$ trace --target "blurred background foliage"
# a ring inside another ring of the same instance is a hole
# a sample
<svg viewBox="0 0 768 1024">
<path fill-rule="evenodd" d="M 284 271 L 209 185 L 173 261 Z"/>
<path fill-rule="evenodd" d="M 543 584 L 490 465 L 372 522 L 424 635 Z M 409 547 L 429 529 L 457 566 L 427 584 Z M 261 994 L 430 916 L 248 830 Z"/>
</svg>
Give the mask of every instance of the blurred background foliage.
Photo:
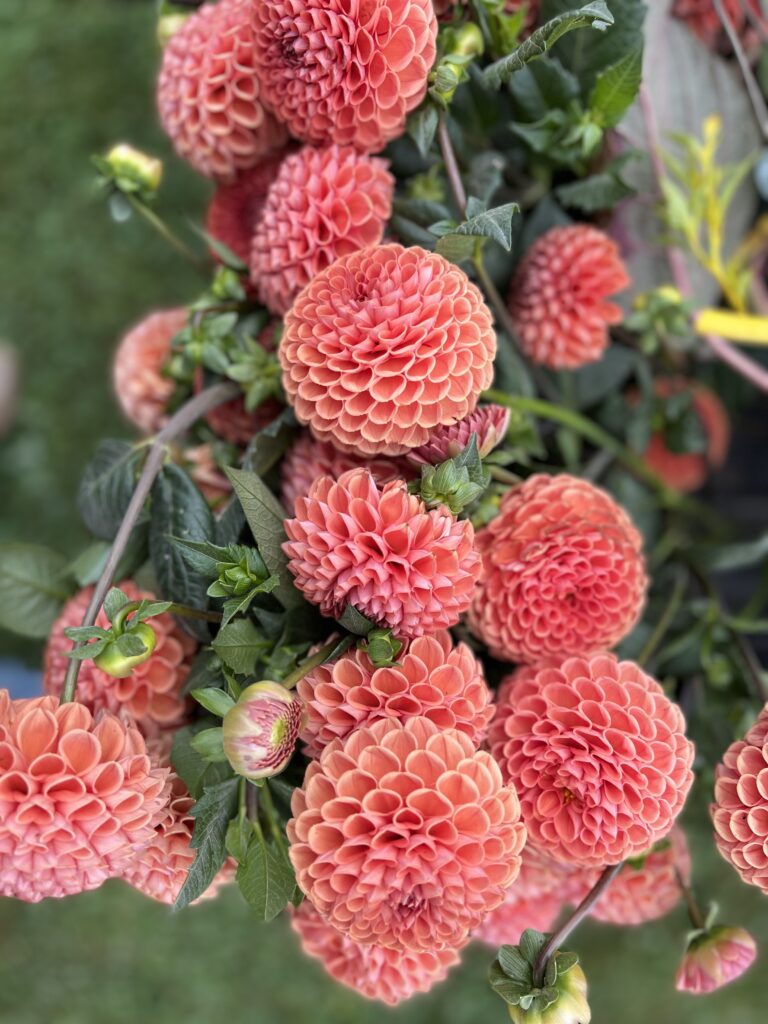
<svg viewBox="0 0 768 1024">
<path fill-rule="evenodd" d="M 197 292 L 200 279 L 139 221 L 115 226 L 95 188 L 90 156 L 123 139 L 168 161 L 161 199 L 163 212 L 184 233 L 189 218 L 200 218 L 208 187 L 170 155 L 153 113 L 153 75 L 156 62 L 152 0 L 1 0 L 0 11 L 0 196 L 2 200 L 0 336 L 19 349 L 22 375 L 20 404 L 14 431 L 0 443 L 0 540 L 38 540 L 71 556 L 85 536 L 72 501 L 77 480 L 99 437 L 127 434 L 113 403 L 109 368 L 114 344 L 123 330 L 150 309 L 184 303 Z M 290 1020 L 318 1024 L 428 1021 L 449 1024 L 504 1020 L 505 1008 L 484 983 L 491 951 L 472 946 L 448 983 L 394 1011 L 367 1003 L 328 981 L 318 966 L 300 956 L 285 921 L 269 926 L 255 923 L 235 890 L 198 908 L 176 915 L 116 882 L 97 892 L 34 906 L 0 900 L 0 1024 L 126 1024 L 140 1019 L 158 1024 L 200 1024 L 220 1020 L 273 1024 Z M 700 896 L 719 900 L 724 920 L 748 927 L 763 948 L 761 960 L 744 980 L 706 999 L 676 995 L 672 983 L 687 924 L 681 909 L 662 922 L 631 931 L 589 924 L 575 937 L 589 980 L 595 1023 L 758 1024 L 765 1020 L 764 968 L 768 965 L 768 900 L 743 886 L 713 851 L 704 805 L 687 811 Z M 721 502 L 733 514 L 733 493 L 764 452 L 765 426 L 742 429 L 738 460 L 716 482 Z M 744 487 L 738 508 L 748 533 L 759 526 L 766 504 Z M 0 653 L 38 660 L 40 644 L 0 635 Z"/>
</svg>

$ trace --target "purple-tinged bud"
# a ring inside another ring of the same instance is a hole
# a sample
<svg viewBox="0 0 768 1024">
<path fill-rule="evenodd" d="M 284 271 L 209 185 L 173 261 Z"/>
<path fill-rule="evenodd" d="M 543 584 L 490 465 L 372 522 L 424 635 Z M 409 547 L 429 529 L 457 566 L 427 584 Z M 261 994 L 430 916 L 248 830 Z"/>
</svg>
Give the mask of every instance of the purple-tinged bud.
<svg viewBox="0 0 768 1024">
<path fill-rule="evenodd" d="M 747 931 L 739 927 L 717 926 L 705 931 L 696 933 L 690 940 L 676 977 L 676 987 L 678 991 L 696 994 L 706 994 L 720 988 L 741 976 L 749 968 L 756 958 L 757 949 L 755 941 Z"/>
<path fill-rule="evenodd" d="M 419 465 L 435 465 L 459 455 L 469 442 L 473 432 L 477 435 L 478 452 L 481 458 L 485 457 L 504 440 L 510 420 L 510 411 L 500 405 L 490 404 L 477 407 L 471 414 L 454 424 L 438 426 L 434 429 L 432 436 L 427 443 L 409 452 L 407 456 L 410 461 Z"/>
<path fill-rule="evenodd" d="M 248 686 L 242 693 L 237 703 L 225 715 L 222 723 L 224 752 L 235 772 L 252 781 L 273 776 L 285 769 L 293 754 L 298 735 L 303 725 L 304 705 L 296 693 L 275 682 L 263 681 Z"/>
</svg>

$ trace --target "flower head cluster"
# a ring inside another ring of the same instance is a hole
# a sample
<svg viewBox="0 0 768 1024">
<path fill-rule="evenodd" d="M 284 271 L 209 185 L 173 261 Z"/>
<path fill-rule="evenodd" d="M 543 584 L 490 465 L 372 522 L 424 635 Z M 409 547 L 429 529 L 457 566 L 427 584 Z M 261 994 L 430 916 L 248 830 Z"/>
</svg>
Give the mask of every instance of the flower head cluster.
<svg viewBox="0 0 768 1024">
<path fill-rule="evenodd" d="M 114 390 L 121 408 L 127 418 L 147 434 L 155 433 L 166 420 L 166 405 L 174 390 L 174 381 L 162 373 L 170 358 L 173 338 L 186 326 L 188 314 L 184 307 L 152 313 L 125 334 L 118 346 L 113 365 Z"/>
<path fill-rule="evenodd" d="M 455 625 L 469 604 L 480 569 L 480 560 L 473 546 L 474 532 L 470 522 L 457 520 L 444 509 L 427 510 L 417 497 L 408 493 L 405 483 L 397 480 L 380 489 L 370 471 L 359 469 L 342 474 L 337 483 L 327 476 L 314 482 L 308 497 L 296 500 L 295 517 L 285 522 L 288 541 L 283 546 L 297 587 L 328 616 L 339 616 L 349 604 L 378 625 L 391 628 L 397 636 L 415 637 Z"/>
<path fill-rule="evenodd" d="M 644 604 L 647 581 L 641 537 L 625 511 L 604 491 L 586 481 L 564 474 L 554 476 L 536 475 L 509 490 L 502 501 L 499 515 L 477 534 L 476 545 L 483 557 L 483 574 L 469 615 L 473 632 L 486 643 L 496 656 L 514 661 L 535 662 L 544 658 L 586 653 L 612 647 L 634 627 Z"/>
<path fill-rule="evenodd" d="M 31 902 L 51 897 L 62 897 L 97 888 L 109 877 L 119 876 L 134 852 L 147 844 L 167 803 L 167 770 L 153 766 L 140 732 L 114 715 L 102 711 L 96 718 L 79 702 L 59 706 L 54 697 L 12 701 L 4 689 L 0 693 L 0 894 Z"/>
<path fill-rule="evenodd" d="M 620 307 L 606 300 L 628 286 L 629 279 L 614 242 L 598 229 L 583 224 L 552 229 L 537 240 L 526 253 L 512 281 L 509 299 L 509 307 L 525 352 L 534 363 L 556 369 L 573 369 L 599 359 L 609 342 L 608 327 L 621 321 L 622 315 Z"/>
<path fill-rule="evenodd" d="M 389 244 L 367 248 L 341 258 L 316 276 L 299 296 L 287 316 L 280 349 L 284 388 L 300 421 L 309 425 L 316 437 L 333 442 L 338 447 L 367 454 L 399 455 L 428 442 L 436 427 L 455 423 L 473 411 L 480 393 L 491 382 L 496 343 L 491 317 L 480 292 L 459 267 L 421 248 Z"/>
<path fill-rule="evenodd" d="M 525 833 L 514 788 L 504 786 L 498 766 L 487 752 L 477 751 L 468 736 L 453 729 L 443 730 L 425 718 L 413 718 L 403 723 L 390 718 L 356 730 L 345 740 L 334 740 L 308 768 L 302 788 L 294 790 L 288 833 L 291 842 L 290 853 L 299 885 L 328 923 L 358 942 L 414 951 L 457 949 L 488 912 L 500 904 L 518 872 Z"/>
<path fill-rule="evenodd" d="M 555 859 L 587 867 L 611 864 L 642 854 L 671 831 L 692 783 L 693 745 L 685 738 L 683 717 L 679 707 L 667 698 L 660 685 L 636 665 L 607 653 L 585 658 L 569 658 L 556 667 L 524 670 L 523 675 L 510 677 L 499 695 L 497 711 L 489 732 L 489 745 L 506 779 L 516 786 L 531 841 Z"/>
<path fill-rule="evenodd" d="M 207 233 L 214 239 L 224 244 L 246 265 L 249 261 L 253 236 L 264 206 L 271 185 L 280 167 L 284 153 L 278 152 L 239 174 L 232 182 L 218 186 L 208 207 L 206 223 Z"/>
</svg>

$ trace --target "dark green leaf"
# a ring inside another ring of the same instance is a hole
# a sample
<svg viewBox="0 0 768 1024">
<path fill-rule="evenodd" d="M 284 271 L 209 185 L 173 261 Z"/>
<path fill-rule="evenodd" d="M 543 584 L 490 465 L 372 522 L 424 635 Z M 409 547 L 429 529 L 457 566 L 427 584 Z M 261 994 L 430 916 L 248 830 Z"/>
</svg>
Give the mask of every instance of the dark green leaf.
<svg viewBox="0 0 768 1024">
<path fill-rule="evenodd" d="M 208 687 L 200 689 L 194 689 L 190 691 L 193 699 L 203 707 L 215 715 L 222 717 L 233 707 L 235 702 L 226 692 L 219 688 L 213 687 Z M 199 750 L 199 746 L 194 748 Z"/>
<path fill-rule="evenodd" d="M 564 111 L 579 94 L 579 83 L 575 76 L 568 72 L 554 57 L 530 63 L 510 80 L 509 88 L 516 105 L 517 120 L 533 122 L 542 120 L 550 111 L 557 109 Z"/>
<path fill-rule="evenodd" d="M 224 546 L 213 544 L 207 541 L 193 541 L 185 540 L 175 537 L 169 537 L 170 541 L 179 549 L 181 555 L 193 571 L 206 578 L 215 578 L 218 574 L 218 563 L 232 561 L 228 556 L 228 548 Z"/>
<path fill-rule="evenodd" d="M 232 776 L 232 771 L 228 764 L 223 763 L 213 764 L 204 760 L 192 745 L 192 740 L 201 727 L 186 726 L 174 732 L 171 759 L 171 763 L 193 797 L 198 798 L 206 786 L 211 786 L 221 782 Z"/>
<path fill-rule="evenodd" d="M 228 761 L 223 746 L 223 730 L 220 726 L 199 731 L 191 739 L 192 747 L 206 762 L 217 763 Z"/>
<path fill-rule="evenodd" d="M 290 863 L 283 853 L 273 842 L 264 840 L 254 832 L 249 843 L 245 862 L 240 864 L 237 873 L 237 882 L 244 897 L 259 919 L 266 922 L 273 920 L 292 901 L 296 885 L 294 872 Z"/>
<path fill-rule="evenodd" d="M 458 262 L 471 257 L 475 251 L 477 238 L 491 238 L 508 251 L 512 248 L 512 219 L 520 211 L 517 203 L 509 203 L 485 212 L 481 212 L 460 224 L 441 237 L 437 242 L 436 251 L 448 259 Z"/>
<path fill-rule="evenodd" d="M 66 583 L 66 560 L 55 552 L 45 547 L 33 544 L 11 543 L 0 545 L 0 627 L 23 636 L 35 638 L 46 637 L 65 600 L 72 594 Z"/>
<path fill-rule="evenodd" d="M 249 840 L 252 833 L 252 825 L 248 818 L 243 814 L 230 820 L 225 839 L 227 853 L 240 864 L 246 859 Z"/>
<path fill-rule="evenodd" d="M 625 55 L 618 61 L 599 73 L 589 99 L 589 110 L 599 125 L 605 128 L 615 127 L 620 121 L 637 96 L 639 90 L 642 74 L 643 51 L 641 46 Z"/>
<path fill-rule="evenodd" d="M 529 964 L 533 967 L 538 957 L 546 942 L 546 935 L 533 929 L 525 929 L 522 934 L 519 945 L 520 953 Z"/>
<path fill-rule="evenodd" d="M 496 959 L 490 967 L 488 978 L 492 990 L 509 1004 L 515 1006 L 519 1005 L 521 999 L 525 997 L 530 988 L 528 984 L 522 984 L 511 979 L 504 971 Z"/>
<path fill-rule="evenodd" d="M 409 116 L 406 126 L 406 131 L 414 141 L 421 155 L 426 157 L 432 145 L 438 125 L 439 116 L 436 107 L 428 101 Z"/>
<path fill-rule="evenodd" d="M 213 648 L 223 663 L 238 675 L 248 675 L 254 672 L 257 661 L 269 650 L 270 644 L 250 619 L 237 619 L 220 629 L 212 644 Z"/>
<path fill-rule="evenodd" d="M 510 979 L 524 985 L 529 984 L 532 980 L 531 966 L 516 946 L 504 945 L 498 949 L 497 959 L 499 966 Z"/>
<path fill-rule="evenodd" d="M 634 351 L 617 345 L 611 345 L 600 360 L 576 371 L 568 372 L 574 403 L 578 409 L 586 409 L 596 404 L 610 394 L 619 392 L 637 365 L 638 357 Z"/>
<path fill-rule="evenodd" d="M 558 976 L 565 973 L 575 966 L 579 963 L 579 957 L 577 953 L 568 951 L 559 951 L 553 959 L 553 961 L 556 967 Z"/>
<path fill-rule="evenodd" d="M 197 853 L 174 907 L 180 909 L 197 899 L 207 890 L 226 858 L 225 838 L 228 824 L 235 812 L 237 806 L 238 780 L 233 778 L 207 788 L 190 812 L 196 821 L 190 845 Z"/>
<path fill-rule="evenodd" d="M 349 604 L 337 622 L 354 635 L 367 636 L 371 629 L 376 628 L 376 624 L 364 616 L 355 608 Z"/>
<path fill-rule="evenodd" d="M 124 607 L 131 602 L 126 594 L 116 587 L 111 587 L 105 598 L 103 606 L 106 615 L 109 621 L 113 622 L 115 615 Z"/>
<path fill-rule="evenodd" d="M 219 516 L 215 520 L 214 538 L 217 544 L 226 545 L 230 543 L 235 543 L 239 540 L 245 525 L 245 516 L 240 502 L 233 497 Z"/>
<path fill-rule="evenodd" d="M 211 235 L 205 230 L 194 222 L 190 221 L 190 225 L 197 234 L 204 239 L 210 248 L 224 265 L 239 273 L 248 273 L 248 266 L 227 246 Z"/>
<path fill-rule="evenodd" d="M 711 571 L 726 571 L 758 566 L 768 555 L 768 532 L 753 540 L 719 545 L 701 545 L 692 550 L 691 557 L 701 567 Z"/>
<path fill-rule="evenodd" d="M 252 472 L 262 478 L 277 462 L 289 447 L 296 435 L 298 425 L 293 410 L 287 406 L 269 425 L 254 436 L 247 447 L 242 460 L 243 468 Z"/>
<path fill-rule="evenodd" d="M 134 489 L 136 468 L 143 453 L 126 442 L 114 440 L 104 440 L 99 445 L 93 458 L 87 465 L 81 480 L 77 497 L 78 508 L 85 524 L 95 536 L 105 540 L 113 540 L 123 518 Z"/>
<path fill-rule="evenodd" d="M 598 211 L 612 208 L 624 199 L 636 194 L 634 189 L 615 174 L 607 172 L 601 172 L 581 179 L 558 186 L 555 190 L 556 197 L 566 207 L 571 208 L 587 213 L 594 213 Z"/>
<path fill-rule="evenodd" d="M 215 688 L 220 687 L 224 683 L 220 658 L 212 651 L 204 648 L 197 654 L 185 683 L 184 692 L 189 693 L 195 689 Z"/>
<path fill-rule="evenodd" d="M 433 250 L 435 246 L 435 236 L 426 228 L 407 217 L 394 213 L 390 220 L 390 227 L 397 237 L 403 244 L 420 246 L 428 250 Z"/>
</svg>

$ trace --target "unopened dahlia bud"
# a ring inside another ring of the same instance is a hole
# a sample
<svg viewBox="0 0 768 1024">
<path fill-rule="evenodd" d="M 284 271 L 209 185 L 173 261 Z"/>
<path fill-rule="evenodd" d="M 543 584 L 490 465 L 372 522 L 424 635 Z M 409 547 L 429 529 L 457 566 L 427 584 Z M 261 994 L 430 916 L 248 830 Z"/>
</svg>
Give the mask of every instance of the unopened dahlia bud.
<svg viewBox="0 0 768 1024">
<path fill-rule="evenodd" d="M 676 976 L 676 990 L 697 994 L 706 994 L 720 988 L 739 977 L 749 968 L 756 958 L 757 949 L 755 941 L 745 929 L 731 926 L 718 926 L 697 934 L 691 939 Z"/>
<path fill-rule="evenodd" d="M 557 950 L 541 965 L 540 960 L 545 952 L 547 936 L 530 928 L 523 932 L 518 946 L 502 945 L 490 969 L 489 978 L 492 989 L 506 1002 L 509 1015 L 514 1024 L 590 1024 L 591 1013 L 587 998 L 587 980 L 575 953 Z"/>
<path fill-rule="evenodd" d="M 482 32 L 478 25 L 473 22 L 468 22 L 455 31 L 454 36 L 449 49 L 451 53 L 461 56 L 468 57 L 481 56 L 484 51 L 484 41 Z"/>
<path fill-rule="evenodd" d="M 298 696 L 276 682 L 261 681 L 246 688 L 235 706 L 226 713 L 222 721 L 224 751 L 235 772 L 252 781 L 276 775 L 284 769 L 292 756 L 298 735 L 303 723 L 303 704 Z"/>
<path fill-rule="evenodd" d="M 159 187 L 162 178 L 163 166 L 161 161 L 125 143 L 121 143 L 113 147 L 106 155 L 105 162 L 118 188 L 125 192 L 141 192 L 146 197 L 155 193 Z"/>
<path fill-rule="evenodd" d="M 153 629 L 145 623 L 139 623 L 132 627 L 130 633 L 121 635 L 107 644 L 103 651 L 93 658 L 95 666 L 113 678 L 126 678 L 132 675 L 135 668 L 149 660 L 155 649 L 157 642 L 157 636 Z"/>
<path fill-rule="evenodd" d="M 393 666 L 404 645 L 402 641 L 395 639 L 390 629 L 373 629 L 368 634 L 366 640 L 359 643 L 358 647 L 366 653 L 372 665 L 377 668 Z"/>
<path fill-rule="evenodd" d="M 587 981 L 583 969 L 577 964 L 565 973 L 559 974 L 555 985 L 556 999 L 543 1010 L 536 1009 L 536 1000 L 529 1009 L 523 1009 L 522 1005 L 508 1007 L 509 1015 L 514 1024 L 588 1024 L 591 1020 L 591 1012 L 587 998 Z"/>
</svg>

